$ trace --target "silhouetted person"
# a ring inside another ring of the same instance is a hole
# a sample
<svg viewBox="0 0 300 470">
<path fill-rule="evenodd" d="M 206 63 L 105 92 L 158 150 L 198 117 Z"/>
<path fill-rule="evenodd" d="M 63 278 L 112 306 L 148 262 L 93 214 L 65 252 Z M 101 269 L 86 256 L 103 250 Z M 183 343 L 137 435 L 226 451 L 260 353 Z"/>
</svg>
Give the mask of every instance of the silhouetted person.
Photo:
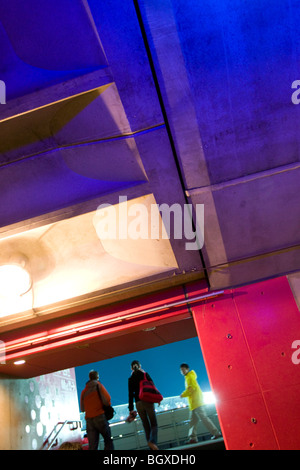
<svg viewBox="0 0 300 470">
<path fill-rule="evenodd" d="M 85 389 L 81 392 L 80 405 L 81 411 L 85 412 L 85 416 L 87 429 L 87 434 L 89 445 L 89 450 L 97 450 L 98 448 L 100 433 L 104 440 L 104 450 L 114 450 L 109 424 L 105 416 L 103 405 L 107 406 L 111 404 L 111 397 L 103 385 L 99 381 L 99 375 L 97 371 L 90 371 L 89 376 L 89 380 L 86 384 Z"/>
<path fill-rule="evenodd" d="M 190 418 L 188 436 L 188 442 L 189 444 L 198 442 L 197 433 L 197 426 L 201 419 L 204 425 L 212 435 L 212 439 L 214 439 L 221 436 L 221 434 L 217 428 L 213 423 L 207 416 L 205 411 L 203 408 L 204 403 L 203 399 L 203 395 L 199 385 L 197 381 L 197 376 L 194 370 L 190 370 L 188 364 L 184 363 L 180 365 L 180 369 L 185 378 L 185 391 L 179 396 L 182 398 L 187 396 L 190 412 Z"/>
</svg>

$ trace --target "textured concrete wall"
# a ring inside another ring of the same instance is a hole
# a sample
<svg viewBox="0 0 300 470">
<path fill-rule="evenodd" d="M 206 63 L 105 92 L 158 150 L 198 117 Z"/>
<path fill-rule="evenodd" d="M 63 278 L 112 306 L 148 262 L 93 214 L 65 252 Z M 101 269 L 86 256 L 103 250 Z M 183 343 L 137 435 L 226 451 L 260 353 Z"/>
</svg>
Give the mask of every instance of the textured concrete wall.
<svg viewBox="0 0 300 470">
<path fill-rule="evenodd" d="M 0 450 L 33 450 L 40 449 L 44 440 L 49 434 L 57 422 L 68 420 L 80 420 L 77 397 L 75 373 L 74 368 L 62 371 L 26 380 L 6 378 L 2 376 L 0 380 Z M 80 430 L 71 431 L 67 425 L 65 430 L 59 437 L 58 445 L 67 440 L 80 440 Z"/>
</svg>

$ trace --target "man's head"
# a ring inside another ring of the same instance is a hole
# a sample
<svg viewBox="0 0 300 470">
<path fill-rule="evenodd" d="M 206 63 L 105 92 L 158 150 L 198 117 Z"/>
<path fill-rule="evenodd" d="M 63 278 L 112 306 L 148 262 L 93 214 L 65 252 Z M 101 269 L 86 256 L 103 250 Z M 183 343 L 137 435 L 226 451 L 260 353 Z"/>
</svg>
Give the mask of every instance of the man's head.
<svg viewBox="0 0 300 470">
<path fill-rule="evenodd" d="M 136 371 L 140 369 L 141 367 L 141 365 L 139 361 L 135 360 L 133 361 L 132 361 L 131 365 L 131 369 L 134 371 Z"/>
<path fill-rule="evenodd" d="M 180 366 L 180 370 L 182 374 L 183 375 L 185 376 L 189 371 L 189 365 L 185 363 L 182 363 Z"/>
<path fill-rule="evenodd" d="M 89 373 L 89 379 L 92 380 L 97 380 L 99 379 L 99 375 L 97 371 L 93 370 L 92 369 Z"/>
</svg>

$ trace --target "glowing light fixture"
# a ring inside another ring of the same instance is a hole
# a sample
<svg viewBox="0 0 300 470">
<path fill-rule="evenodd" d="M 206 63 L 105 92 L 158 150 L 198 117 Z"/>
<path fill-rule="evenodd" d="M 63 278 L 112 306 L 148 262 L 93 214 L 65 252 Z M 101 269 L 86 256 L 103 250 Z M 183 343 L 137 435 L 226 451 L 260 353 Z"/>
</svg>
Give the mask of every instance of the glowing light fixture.
<svg viewBox="0 0 300 470">
<path fill-rule="evenodd" d="M 0 266 L 0 297 L 8 298 L 9 297 L 16 297 L 21 296 L 28 292 L 31 288 L 31 279 L 29 274 L 26 269 L 21 266 L 13 264 L 8 264 Z"/>
<path fill-rule="evenodd" d="M 14 364 L 15 365 L 21 365 L 25 363 L 27 361 L 23 360 L 17 360 L 19 361 L 15 361 Z"/>
<path fill-rule="evenodd" d="M 32 308 L 32 292 L 30 292 L 32 287 L 32 282 L 30 274 L 25 268 L 25 262 L 9 262 L 0 266 L 0 318 L 29 310 Z"/>
</svg>

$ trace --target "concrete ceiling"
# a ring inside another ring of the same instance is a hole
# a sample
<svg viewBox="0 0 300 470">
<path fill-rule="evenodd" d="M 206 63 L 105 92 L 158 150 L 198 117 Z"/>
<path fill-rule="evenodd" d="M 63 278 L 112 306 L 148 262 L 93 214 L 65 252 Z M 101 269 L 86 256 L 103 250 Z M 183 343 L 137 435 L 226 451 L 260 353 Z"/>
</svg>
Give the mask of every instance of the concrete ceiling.
<svg viewBox="0 0 300 470">
<path fill-rule="evenodd" d="M 110 302 L 197 280 L 205 280 L 210 290 L 226 289 L 297 271 L 300 267 L 300 207 L 299 106 L 292 104 L 292 82 L 300 78 L 298 68 L 300 7 L 297 3 L 284 0 L 274 2 L 153 0 L 135 1 L 55 0 L 40 2 L 0 1 L 0 78 L 6 85 L 6 104 L 0 104 L 0 263 L 4 264 L 21 257 L 32 277 L 32 290 L 13 313 L 0 308 L 0 331 L 38 322 L 71 308 L 73 312 L 105 301 Z M 95 222 L 101 218 L 100 205 L 109 204 L 121 213 L 120 196 L 128 201 L 127 212 L 133 202 L 147 207 L 139 222 L 149 223 L 152 205 L 192 205 L 195 226 L 197 205 L 204 205 L 204 244 L 201 250 L 186 250 L 186 239 L 178 239 L 172 232 L 169 240 L 162 236 L 133 240 L 102 240 Z"/>
</svg>

